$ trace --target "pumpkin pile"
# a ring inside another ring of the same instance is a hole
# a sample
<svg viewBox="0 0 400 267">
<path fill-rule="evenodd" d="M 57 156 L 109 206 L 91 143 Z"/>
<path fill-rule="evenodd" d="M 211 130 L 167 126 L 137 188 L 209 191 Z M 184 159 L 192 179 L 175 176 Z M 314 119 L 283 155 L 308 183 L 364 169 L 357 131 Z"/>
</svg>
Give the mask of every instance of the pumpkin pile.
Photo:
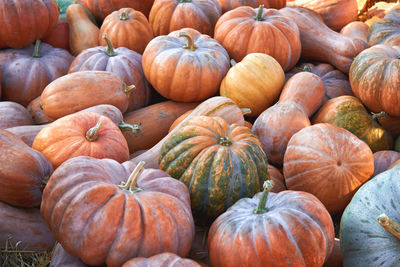
<svg viewBox="0 0 400 267">
<path fill-rule="evenodd" d="M 400 217 L 398 212 L 400 185 L 400 6 L 396 3 L 377 4 L 364 0 L 80 0 L 9 0 L 0 2 L 0 197 L 0 266 L 103 266 L 118 267 L 147 266 L 283 266 L 326 267 L 355 266 L 398 266 L 400 250 Z"/>
</svg>

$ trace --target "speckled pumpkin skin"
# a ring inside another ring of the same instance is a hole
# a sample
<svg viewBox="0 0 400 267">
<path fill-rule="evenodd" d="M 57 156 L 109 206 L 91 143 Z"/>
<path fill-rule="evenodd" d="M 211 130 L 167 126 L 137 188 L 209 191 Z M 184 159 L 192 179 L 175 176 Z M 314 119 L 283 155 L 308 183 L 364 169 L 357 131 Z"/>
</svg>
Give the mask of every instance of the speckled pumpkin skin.
<svg viewBox="0 0 400 267">
<path fill-rule="evenodd" d="M 400 45 L 400 8 L 391 11 L 383 18 L 379 20 L 372 24 L 369 31 L 368 40 L 370 46 L 378 44 L 384 44 L 393 46 L 396 45 L 396 46 Z"/>
<path fill-rule="evenodd" d="M 390 133 L 378 124 L 367 111 L 361 102 L 356 97 L 350 96 L 341 96 L 332 99 L 325 103 L 314 116 L 312 122 L 313 124 L 320 123 L 330 123 L 345 129 L 349 131 L 368 144 L 373 152 L 376 152 L 382 150 L 389 150 L 393 148 L 393 139 Z"/>
<path fill-rule="evenodd" d="M 188 120 L 165 141 L 161 150 L 159 167 L 173 177 L 185 183 L 189 188 L 191 199 L 191 204 L 195 219 L 200 224 L 208 224 L 219 215 L 241 198 L 251 196 L 261 191 L 263 182 L 268 177 L 267 166 L 267 160 L 258 138 L 247 127 L 228 123 L 219 117 L 196 116 Z"/>
<path fill-rule="evenodd" d="M 397 166 L 376 176 L 361 187 L 354 196 L 342 215 L 340 226 L 340 236 L 342 255 L 343 253 L 344 266 L 358 267 L 371 266 L 394 267 L 399 265 L 400 245 L 400 241 L 388 232 L 378 223 L 377 218 L 380 214 L 384 213 L 395 221 L 400 222 L 398 203 L 400 202 L 400 179 L 400 165 Z"/>
</svg>

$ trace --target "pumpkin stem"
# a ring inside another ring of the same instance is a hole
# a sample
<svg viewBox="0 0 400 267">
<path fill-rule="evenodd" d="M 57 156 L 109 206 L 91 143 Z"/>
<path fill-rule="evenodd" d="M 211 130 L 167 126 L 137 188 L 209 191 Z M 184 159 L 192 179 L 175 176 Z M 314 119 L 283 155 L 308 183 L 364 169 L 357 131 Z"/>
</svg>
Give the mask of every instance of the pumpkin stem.
<svg viewBox="0 0 400 267">
<path fill-rule="evenodd" d="M 133 84 L 128 86 L 129 85 L 124 84 L 124 91 L 128 98 L 129 98 L 131 93 L 135 90 L 136 90 L 136 86 L 134 85 Z"/>
<path fill-rule="evenodd" d="M 126 12 L 127 11 L 123 11 L 119 14 L 119 18 L 121 21 L 125 21 L 129 19 L 129 17 Z"/>
<path fill-rule="evenodd" d="M 113 57 L 111 56 L 116 56 L 116 54 L 114 50 L 114 48 L 110 39 L 106 33 L 103 33 L 102 38 L 105 39 L 105 40 L 107 44 L 107 48 L 105 52 L 108 56 Z"/>
<path fill-rule="evenodd" d="M 95 126 L 86 131 L 86 139 L 91 142 L 96 141 L 98 137 L 99 130 L 102 123 L 102 120 L 100 119 Z"/>
<path fill-rule="evenodd" d="M 300 69 L 301 71 L 306 72 L 312 72 L 312 67 L 308 65 L 306 65 L 301 68 Z"/>
<path fill-rule="evenodd" d="M 380 111 L 382 112 L 376 113 L 371 112 L 372 114 L 372 119 L 374 120 L 380 118 L 388 116 L 386 115 L 388 114 L 384 111 Z"/>
<path fill-rule="evenodd" d="M 231 66 L 233 66 L 237 64 L 237 62 L 233 59 L 231 59 L 230 62 Z"/>
<path fill-rule="evenodd" d="M 258 214 L 262 214 L 267 212 L 268 210 L 266 207 L 267 198 L 269 193 L 273 187 L 274 185 L 273 181 L 269 179 L 268 179 L 264 182 L 263 186 L 264 190 L 263 191 L 259 202 L 257 207 L 253 212 L 253 213 Z"/>
<path fill-rule="evenodd" d="M 118 186 L 120 189 L 127 190 L 132 193 L 139 191 L 142 189 L 136 188 L 136 184 L 139 177 L 144 167 L 145 163 L 144 161 L 140 161 L 130 175 L 126 183 L 122 181 Z"/>
<path fill-rule="evenodd" d="M 136 124 L 133 125 L 125 123 L 122 119 L 117 126 L 120 128 L 121 132 L 128 131 L 132 132 L 133 134 L 140 133 L 141 131 L 140 125 Z"/>
<path fill-rule="evenodd" d="M 32 57 L 39 58 L 43 57 L 42 56 L 40 53 L 40 46 L 41 42 L 40 40 L 36 40 L 34 48 L 34 53 L 33 51 Z"/>
<path fill-rule="evenodd" d="M 224 146 L 228 146 L 232 145 L 232 142 L 229 137 L 225 136 L 224 137 L 220 137 L 218 143 L 219 144 Z"/>
<path fill-rule="evenodd" d="M 43 178 L 41 181 L 40 190 L 42 193 L 47 184 L 49 180 L 50 176 L 47 176 L 43 177 Z"/>
<path fill-rule="evenodd" d="M 260 5 L 258 9 L 258 11 L 256 17 L 254 19 L 258 21 L 263 21 L 265 20 L 262 15 L 263 15 L 263 13 L 264 5 Z"/>
<path fill-rule="evenodd" d="M 387 231 L 400 240 L 400 224 L 397 222 L 388 217 L 386 214 L 382 214 L 378 216 L 377 219 L 380 225 Z"/>
<path fill-rule="evenodd" d="M 188 33 L 186 32 L 179 32 L 178 37 L 184 37 L 186 38 L 188 42 L 183 47 L 184 49 L 188 49 L 192 51 L 194 51 L 198 48 L 194 43 L 193 37 Z"/>
<path fill-rule="evenodd" d="M 251 114 L 251 109 L 249 108 L 241 108 L 242 114 L 245 115 Z"/>
</svg>

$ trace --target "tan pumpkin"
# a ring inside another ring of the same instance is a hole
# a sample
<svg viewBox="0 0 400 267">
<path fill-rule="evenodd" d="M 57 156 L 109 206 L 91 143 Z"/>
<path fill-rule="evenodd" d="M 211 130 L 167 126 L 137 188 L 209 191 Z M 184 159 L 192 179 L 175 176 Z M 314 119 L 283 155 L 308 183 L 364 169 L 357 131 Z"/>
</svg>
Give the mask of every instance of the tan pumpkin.
<svg viewBox="0 0 400 267">
<path fill-rule="evenodd" d="M 120 130 L 109 118 L 92 112 L 79 112 L 61 118 L 53 122 L 39 132 L 35 138 L 32 147 L 38 151 L 42 152 L 51 163 L 55 169 L 68 159 L 79 156 L 88 156 L 96 158 L 106 158 L 113 159 L 121 163 L 129 159 L 129 151 L 127 143 Z"/>
<path fill-rule="evenodd" d="M 319 108 L 322 103 L 324 95 L 324 88 L 322 80 L 316 75 L 309 72 L 301 72 L 296 74 L 286 82 L 277 103 L 267 109 L 258 116 L 253 125 L 252 130 L 260 139 L 263 149 L 267 156 L 269 162 L 277 166 L 282 166 L 287 144 L 294 133 L 311 124 L 309 117 Z"/>
<path fill-rule="evenodd" d="M 264 53 L 269 55 L 276 59 L 285 71 L 289 70 L 296 64 L 300 57 L 301 47 L 298 27 L 294 21 L 275 9 L 267 9 L 262 6 L 255 8 L 247 6 L 242 6 L 227 12 L 220 17 L 215 27 L 215 31 L 214 38 L 225 47 L 231 57 L 237 62 L 241 61 L 247 54 L 254 53 Z"/>
<path fill-rule="evenodd" d="M 370 178 L 374 170 L 374 164 L 373 153 L 367 144 L 348 131 L 332 124 L 324 123 L 319 123 L 305 128 L 294 134 L 288 143 L 284 158 L 283 171 L 287 188 L 292 190 L 309 192 L 319 198 L 331 214 L 337 214 L 342 212 L 360 186 Z"/>
<path fill-rule="evenodd" d="M 45 88 L 41 96 L 41 106 L 45 115 L 54 120 L 95 105 L 104 104 L 110 104 L 116 106 L 123 113 L 127 110 L 129 94 L 136 87 L 133 85 L 128 86 L 122 82 L 117 75 L 106 71 L 79 71 L 81 72 L 70 73 L 55 80 Z"/>
<path fill-rule="evenodd" d="M 221 81 L 226 74 L 229 68 L 229 55 L 223 46 L 209 36 L 189 28 L 184 28 L 179 31 L 173 32 L 167 35 L 159 36 L 150 41 L 143 54 L 142 61 L 142 65 L 145 76 L 157 92 L 167 99 L 180 102 L 191 102 L 202 101 L 217 94 Z"/>
<path fill-rule="evenodd" d="M 240 108 L 250 108 L 251 112 L 248 116 L 257 116 L 273 104 L 278 98 L 282 89 L 285 79 L 285 75 L 283 70 L 279 63 L 272 57 L 263 53 L 250 53 L 244 57 L 242 61 L 232 66 L 222 81 L 220 87 L 220 95 L 227 97 L 235 101 Z"/>
<path fill-rule="evenodd" d="M 368 47 L 367 43 L 359 39 L 354 39 L 340 34 L 332 30 L 327 26 L 324 23 L 320 15 L 314 11 L 301 7 L 285 7 L 279 11 L 285 16 L 295 21 L 300 31 L 301 45 L 301 52 L 302 58 L 305 58 L 319 61 L 329 63 L 346 74 L 348 73 L 354 57 L 358 55 L 362 51 Z"/>
<path fill-rule="evenodd" d="M 114 47 L 125 47 L 138 53 L 143 55 L 143 52 L 148 43 L 153 39 L 153 32 L 147 19 L 142 13 L 131 8 L 122 8 L 117 11 L 114 11 L 105 18 L 100 28 L 99 35 L 99 44 L 103 46 L 107 45 L 106 41 L 103 36 L 104 33 L 109 37 Z"/>
<path fill-rule="evenodd" d="M 369 26 L 365 23 L 361 21 L 353 21 L 343 27 L 340 32 L 342 35 L 353 38 L 357 38 L 364 41 L 364 42 L 368 42 L 368 38 Z"/>
</svg>

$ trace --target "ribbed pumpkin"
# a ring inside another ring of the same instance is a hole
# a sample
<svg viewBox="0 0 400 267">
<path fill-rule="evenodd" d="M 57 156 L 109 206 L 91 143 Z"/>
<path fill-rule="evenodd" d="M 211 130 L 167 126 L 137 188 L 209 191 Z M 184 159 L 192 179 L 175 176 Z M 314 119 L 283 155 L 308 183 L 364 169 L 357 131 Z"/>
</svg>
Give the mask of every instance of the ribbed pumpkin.
<svg viewBox="0 0 400 267">
<path fill-rule="evenodd" d="M 0 129 L 0 201 L 16 206 L 25 207 L 36 207 L 40 205 L 42 194 L 42 190 L 53 170 L 51 164 L 42 153 L 33 149 L 27 145 L 21 140 L 13 134 L 5 130 Z"/>
<path fill-rule="evenodd" d="M 153 38 L 153 33 L 147 18 L 142 13 L 131 8 L 122 8 L 119 10 L 113 12 L 107 16 L 100 27 L 99 38 L 99 44 L 103 46 L 107 44 L 103 37 L 104 33 L 108 35 L 111 40 L 114 47 L 126 47 L 140 54 L 142 54 L 146 46 Z"/>
<path fill-rule="evenodd" d="M 0 66 L 3 76 L 1 81 L 2 85 L 2 91 L 3 99 L 19 103 L 26 106 L 34 99 L 39 96 L 47 85 L 54 80 L 66 74 L 73 58 L 66 50 L 55 48 L 38 40 L 35 45 L 30 45 L 21 49 L 8 49 L 0 51 Z"/>
<path fill-rule="evenodd" d="M 396 46 L 400 45 L 400 8 L 388 12 L 384 18 L 377 21 L 371 25 L 368 37 L 368 42 L 370 46 L 379 44 L 383 44 L 391 46 Z"/>
<path fill-rule="evenodd" d="M 285 79 L 284 71 L 278 62 L 271 56 L 261 53 L 252 53 L 245 56 L 242 61 L 232 66 L 222 81 L 220 88 L 220 95 L 232 99 L 241 108 L 250 108 L 251 112 L 248 116 L 257 116 L 273 104 L 278 98 L 283 86 Z"/>
<path fill-rule="evenodd" d="M 374 172 L 373 177 L 387 170 L 392 164 L 398 160 L 400 160 L 400 153 L 392 150 L 385 150 L 381 151 L 378 151 L 373 154 L 374 158 Z"/>
<path fill-rule="evenodd" d="M 157 92 L 168 99 L 180 102 L 192 102 L 204 100 L 216 94 L 223 78 L 226 74 L 230 66 L 228 53 L 218 42 L 207 35 L 201 34 L 197 31 L 189 28 L 184 28 L 179 31 L 173 32 L 165 36 L 159 36 L 150 41 L 143 54 L 142 60 L 142 64 L 145 76 Z"/>
<path fill-rule="evenodd" d="M 110 267 L 120 266 L 125 262 L 134 257 L 147 257 L 164 252 L 171 252 L 183 257 L 189 252 L 194 235 L 194 225 L 190 207 L 189 193 L 185 185 L 158 169 L 143 169 L 144 161 L 137 165 L 134 169 L 109 159 L 97 159 L 81 156 L 67 161 L 57 169 L 51 177 L 44 191 L 41 209 L 41 214 L 55 236 L 56 240 L 61 243 L 64 249 L 73 256 L 81 258 L 84 262 L 90 265 L 99 265 L 106 264 Z"/>
<path fill-rule="evenodd" d="M 133 110 L 149 105 L 151 94 L 150 86 L 145 78 L 142 67 L 142 56 L 138 53 L 131 50 L 125 47 L 114 48 L 111 41 L 107 35 L 103 35 L 103 39 L 107 42 L 107 46 L 100 46 L 87 49 L 83 51 L 75 58 L 70 67 L 68 73 L 93 70 L 100 71 L 107 71 L 116 74 L 126 85 L 135 85 L 135 89 L 129 96 L 127 112 Z"/>
<path fill-rule="evenodd" d="M 170 267 L 200 267 L 202 266 L 193 260 L 189 259 L 184 259 L 173 253 L 167 252 L 158 254 L 148 258 L 141 257 L 132 259 L 123 264 L 122 267 L 163 267 L 161 266 Z"/>
<path fill-rule="evenodd" d="M 173 177 L 180 180 L 188 186 L 191 198 L 191 206 L 196 221 L 200 224 L 209 224 L 219 215 L 241 198 L 251 196 L 262 189 L 263 181 L 269 177 L 267 169 L 267 159 L 258 139 L 249 128 L 235 124 L 229 124 L 223 119 L 219 117 L 195 116 L 183 123 L 163 144 L 160 154 L 160 162 L 159 167 Z"/>
<path fill-rule="evenodd" d="M 379 112 L 384 111 L 390 115 L 400 117 L 400 74 L 400 47 L 383 45 L 375 45 L 358 54 L 351 66 L 349 76 L 351 85 L 354 95 L 360 99 L 371 112 Z"/>
<path fill-rule="evenodd" d="M 369 266 L 394 267 L 399 265 L 400 243 L 400 224 L 399 207 L 400 199 L 399 195 L 400 189 L 400 165 L 395 167 L 376 176 L 360 188 L 354 196 L 341 217 L 340 228 L 340 236 L 341 248 L 343 256 L 344 266 L 360 267 Z"/>
<path fill-rule="evenodd" d="M 324 123 L 320 123 L 305 128 L 293 135 L 288 144 L 284 157 L 283 172 L 285 179 L 286 185 L 289 190 L 295 190 L 309 192 L 319 198 L 331 214 L 336 214 L 342 212 L 358 188 L 372 176 L 374 169 L 374 163 L 373 154 L 367 144 L 348 131 L 332 124 Z"/>
<path fill-rule="evenodd" d="M 80 72 L 71 73 L 58 78 L 45 87 L 41 95 L 41 107 L 45 115 L 49 118 L 54 120 L 95 105 L 104 104 L 110 104 L 116 106 L 123 113 L 127 110 L 128 104 L 129 94 L 135 89 L 135 85 L 126 85 L 116 74 L 105 71 L 78 71 Z"/>
<path fill-rule="evenodd" d="M 247 6 L 241 6 L 222 15 L 216 24 L 214 38 L 226 48 L 231 58 L 238 62 L 242 60 L 248 53 L 264 53 L 269 55 L 276 59 L 285 71 L 290 69 L 296 64 L 300 57 L 301 46 L 298 27 L 294 21 L 286 17 L 278 11 L 274 9 L 265 9 L 262 5 L 258 8 L 254 8 Z"/>
<path fill-rule="evenodd" d="M 221 14 L 221 9 L 217 0 L 155 0 L 150 12 L 149 21 L 155 36 L 166 35 L 173 31 L 179 30 L 183 28 L 191 28 L 196 30 L 203 34 L 206 34 L 212 37 L 214 32 L 214 28 L 217 21 Z"/>
<path fill-rule="evenodd" d="M 55 121 L 44 128 L 38 133 L 34 140 L 32 147 L 37 150 L 43 153 L 52 164 L 55 169 L 70 158 L 80 156 L 90 156 L 96 158 L 108 158 L 113 159 L 121 163 L 129 159 L 129 149 L 126 141 L 119 128 L 107 117 L 91 112 L 81 112 L 65 116 Z"/>
<path fill-rule="evenodd" d="M 23 0 L 8 0 L 6 1 L 0 1 L 0 48 L 8 47 L 15 48 L 22 48 L 47 35 L 55 26 L 58 20 L 59 13 L 57 4 L 55 0 L 37 0 L 33 1 Z"/>
<path fill-rule="evenodd" d="M 4 129 L 12 127 L 26 125 L 30 125 L 34 124 L 34 123 L 31 116 L 29 112 L 25 107 L 20 104 L 14 102 L 8 101 L 0 101 L 0 129 Z"/>
<path fill-rule="evenodd" d="M 285 266 L 308 267 L 320 267 L 331 253 L 334 243 L 334 231 L 332 219 L 323 204 L 314 196 L 308 193 L 287 190 L 279 193 L 268 193 L 273 184 L 266 182 L 262 193 L 258 193 L 252 198 L 244 198 L 238 201 L 224 213 L 216 219 L 209 230 L 208 239 L 208 248 L 211 264 L 216 267 L 246 266 L 263 267 L 281 267 Z"/>
<path fill-rule="evenodd" d="M 380 150 L 388 150 L 393 148 L 393 138 L 389 132 L 379 125 L 376 119 L 382 114 L 375 114 L 371 116 L 359 100 L 359 99 L 353 96 L 340 96 L 331 99 L 324 104 L 313 117 L 312 122 L 313 124 L 320 123 L 330 123 L 345 129 L 349 131 L 368 144 L 373 153 Z"/>
<path fill-rule="evenodd" d="M 241 6 L 249 6 L 255 8 L 261 6 L 259 5 L 264 5 L 265 8 L 269 8 L 280 9 L 286 6 L 286 0 L 218 0 L 219 3 L 222 11 L 222 13 L 224 13 L 231 10 Z"/>
<path fill-rule="evenodd" d="M 290 78 L 295 74 L 302 71 L 314 73 L 321 78 L 324 85 L 325 93 L 323 104 L 330 99 L 336 97 L 343 95 L 353 95 L 353 94 L 348 77 L 343 73 L 331 65 L 324 63 L 315 64 L 309 63 L 304 63 L 294 68 L 285 74 L 286 81 Z"/>
</svg>

